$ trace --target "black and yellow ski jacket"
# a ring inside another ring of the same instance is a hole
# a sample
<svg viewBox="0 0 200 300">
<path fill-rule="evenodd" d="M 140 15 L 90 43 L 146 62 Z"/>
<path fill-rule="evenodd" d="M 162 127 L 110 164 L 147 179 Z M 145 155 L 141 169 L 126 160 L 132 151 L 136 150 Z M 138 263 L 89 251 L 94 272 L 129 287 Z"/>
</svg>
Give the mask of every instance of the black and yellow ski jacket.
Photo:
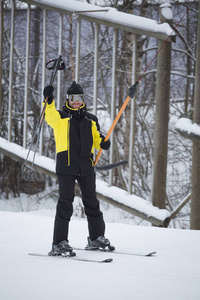
<svg viewBox="0 0 200 300">
<path fill-rule="evenodd" d="M 73 109 L 66 104 L 61 111 L 56 110 L 55 105 L 54 100 L 51 104 L 47 104 L 45 112 L 45 118 L 48 124 L 53 128 L 56 145 L 57 158 L 56 167 L 56 174 L 66 174 L 86 176 L 92 171 L 93 167 L 93 159 L 94 147 L 98 150 L 100 149 L 100 145 L 104 137 L 100 132 L 100 128 L 97 117 L 87 111 L 85 104 L 84 104 L 78 109 Z"/>
</svg>

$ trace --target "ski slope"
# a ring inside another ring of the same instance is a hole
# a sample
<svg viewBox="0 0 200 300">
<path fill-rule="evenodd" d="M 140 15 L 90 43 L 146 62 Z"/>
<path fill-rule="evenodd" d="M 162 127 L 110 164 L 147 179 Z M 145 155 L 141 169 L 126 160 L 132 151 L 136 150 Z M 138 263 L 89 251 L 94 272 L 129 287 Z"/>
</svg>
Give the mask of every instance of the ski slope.
<svg viewBox="0 0 200 300">
<path fill-rule="evenodd" d="M 75 261 L 67 259 L 59 259 L 48 257 L 38 257 L 28 256 L 29 252 L 47 253 L 51 247 L 52 234 L 54 218 L 47 210 L 40 210 L 33 212 L 18 212 L 0 211 L 0 276 L 1 280 L 0 289 L 0 300 L 48 300 L 63 299 L 78 300 L 82 299 L 93 300 L 109 299 L 118 300 L 161 300 L 200 300 L 200 231 L 194 231 L 174 229 L 166 229 L 147 226 L 137 226 L 118 223 L 107 223 L 106 235 L 116 247 L 117 250 L 142 253 L 155 250 L 158 254 L 154 257 L 144 257 L 82 251 L 77 251 L 77 256 L 92 259 L 104 259 L 109 257 L 113 258 L 113 263 L 103 264 Z M 87 230 L 87 223 L 85 219 L 73 218 L 70 225 L 70 244 L 75 247 L 82 247 L 86 246 Z"/>
</svg>

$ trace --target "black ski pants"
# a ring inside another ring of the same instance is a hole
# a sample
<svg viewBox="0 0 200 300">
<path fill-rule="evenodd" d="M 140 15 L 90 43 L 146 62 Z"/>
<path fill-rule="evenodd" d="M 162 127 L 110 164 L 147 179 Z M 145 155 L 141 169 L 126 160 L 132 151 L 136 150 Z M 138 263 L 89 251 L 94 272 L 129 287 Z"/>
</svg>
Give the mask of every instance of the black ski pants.
<svg viewBox="0 0 200 300">
<path fill-rule="evenodd" d="M 102 212 L 100 211 L 99 202 L 96 196 L 96 179 L 95 172 L 91 172 L 89 175 L 85 176 L 63 175 L 58 175 L 59 189 L 60 196 L 58 201 L 56 213 L 54 226 L 53 243 L 55 245 L 59 244 L 61 241 L 66 240 L 68 241 L 68 235 L 69 225 L 70 219 L 73 213 L 73 206 L 75 185 L 75 181 L 77 180 L 81 190 L 82 196 L 82 200 L 87 218 L 88 224 L 89 236 L 91 240 L 95 240 L 98 236 L 102 235 L 104 236 L 105 229 L 105 225 Z"/>
</svg>

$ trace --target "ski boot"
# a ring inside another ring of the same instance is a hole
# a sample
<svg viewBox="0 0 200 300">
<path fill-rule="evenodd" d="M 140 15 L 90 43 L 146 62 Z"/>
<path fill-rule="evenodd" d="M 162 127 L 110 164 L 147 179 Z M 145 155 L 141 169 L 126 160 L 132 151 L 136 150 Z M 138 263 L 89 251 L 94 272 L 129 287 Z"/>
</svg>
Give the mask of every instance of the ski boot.
<svg viewBox="0 0 200 300">
<path fill-rule="evenodd" d="M 89 237 L 88 238 L 88 244 L 85 248 L 85 250 L 95 250 L 108 251 L 110 252 L 115 250 L 115 247 L 110 244 L 110 241 L 103 236 L 99 236 L 98 238 L 92 241 L 91 241 Z"/>
<path fill-rule="evenodd" d="M 52 250 L 47 254 L 50 256 L 59 256 L 72 257 L 77 255 L 75 254 L 77 253 L 73 252 L 73 248 L 70 246 L 66 240 L 63 241 L 62 241 L 57 245 L 52 245 Z"/>
</svg>

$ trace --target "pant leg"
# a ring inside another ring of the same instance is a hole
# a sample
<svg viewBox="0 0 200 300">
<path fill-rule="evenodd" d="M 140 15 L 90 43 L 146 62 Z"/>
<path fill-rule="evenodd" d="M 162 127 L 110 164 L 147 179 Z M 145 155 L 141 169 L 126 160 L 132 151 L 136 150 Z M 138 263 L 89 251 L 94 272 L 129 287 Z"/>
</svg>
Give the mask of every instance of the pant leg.
<svg viewBox="0 0 200 300">
<path fill-rule="evenodd" d="M 101 235 L 104 236 L 105 230 L 105 223 L 103 219 L 103 215 L 100 209 L 99 205 L 99 201 L 96 196 L 96 179 L 95 172 L 91 172 L 88 176 L 82 176 L 77 178 L 81 191 L 82 195 L 82 199 L 85 210 L 85 213 L 87 217 L 88 223 L 89 236 L 91 240 L 97 239 L 96 238 Z"/>
<path fill-rule="evenodd" d="M 68 241 L 68 232 L 70 219 L 73 213 L 74 190 L 75 184 L 75 176 L 71 175 L 58 175 L 59 188 L 59 192 L 60 196 L 57 205 L 55 220 L 54 224 L 53 243 L 55 245 L 59 244 L 61 241 L 66 240 Z"/>
</svg>

